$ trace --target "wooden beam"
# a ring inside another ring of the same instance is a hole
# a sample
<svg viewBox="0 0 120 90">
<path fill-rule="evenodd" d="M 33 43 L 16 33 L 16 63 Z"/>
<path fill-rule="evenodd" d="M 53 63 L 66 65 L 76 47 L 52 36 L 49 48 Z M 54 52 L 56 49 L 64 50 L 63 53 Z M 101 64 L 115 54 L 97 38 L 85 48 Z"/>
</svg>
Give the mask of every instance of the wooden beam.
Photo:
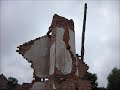
<svg viewBox="0 0 120 90">
<path fill-rule="evenodd" d="M 84 46 L 85 34 L 86 21 L 87 8 L 87 3 L 85 3 L 84 8 L 84 13 L 83 26 L 82 35 L 81 48 L 81 60 L 85 61 L 84 60 Z"/>
</svg>

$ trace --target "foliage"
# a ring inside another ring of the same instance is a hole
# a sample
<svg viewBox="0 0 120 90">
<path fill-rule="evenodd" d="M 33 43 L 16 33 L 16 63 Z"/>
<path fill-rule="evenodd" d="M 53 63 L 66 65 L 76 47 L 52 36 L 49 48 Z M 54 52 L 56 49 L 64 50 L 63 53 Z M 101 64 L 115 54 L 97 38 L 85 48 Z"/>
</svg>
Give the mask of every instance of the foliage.
<svg viewBox="0 0 120 90">
<path fill-rule="evenodd" d="M 8 79 L 8 84 L 11 88 L 15 88 L 18 83 L 18 80 L 16 78 L 10 77 Z"/>
<path fill-rule="evenodd" d="M 96 88 L 98 86 L 97 79 L 97 75 L 89 72 L 88 71 L 84 78 L 86 80 L 92 81 L 91 82 L 92 88 Z"/>
<path fill-rule="evenodd" d="M 108 90 L 120 90 L 120 69 L 114 68 L 113 69 L 109 75 L 107 79 L 108 79 L 108 87 L 107 85 Z"/>
</svg>

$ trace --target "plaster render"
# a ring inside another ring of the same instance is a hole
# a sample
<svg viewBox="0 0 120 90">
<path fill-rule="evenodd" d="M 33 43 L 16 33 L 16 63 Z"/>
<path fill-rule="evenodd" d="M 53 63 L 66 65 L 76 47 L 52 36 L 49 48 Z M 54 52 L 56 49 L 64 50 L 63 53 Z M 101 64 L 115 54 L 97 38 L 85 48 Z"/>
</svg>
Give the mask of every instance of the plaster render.
<svg viewBox="0 0 120 90">
<path fill-rule="evenodd" d="M 71 48 L 70 49 L 74 55 L 74 57 L 76 57 L 76 53 L 75 44 L 75 32 L 72 30 L 68 30 L 69 32 L 69 38 L 70 36 L 69 42 L 68 42 Z"/>
<path fill-rule="evenodd" d="M 81 60 L 80 56 L 77 53 L 76 55 L 75 42 L 75 38 L 74 23 L 72 19 L 70 20 L 67 19 L 63 17 L 59 16 L 55 14 L 53 17 L 52 23 L 50 27 L 49 26 L 49 30 L 45 36 L 37 38 L 28 42 L 24 43 L 24 44 L 19 46 L 17 52 L 23 56 L 27 61 L 32 63 L 32 67 L 34 70 L 34 74 L 33 78 L 35 78 L 32 82 L 32 86 L 30 90 L 54 90 L 52 89 L 61 90 L 91 90 L 91 86 L 90 81 L 84 80 L 84 76 L 88 69 L 88 67 L 85 63 L 85 62 Z M 47 82 L 43 79 L 48 78 Z M 51 35 L 48 34 L 52 33 L 51 34 Z M 43 80 L 43 81 L 41 80 L 42 78 Z"/>
<path fill-rule="evenodd" d="M 51 46 L 50 50 L 51 54 L 50 52 L 50 59 L 49 72 L 50 75 L 54 73 L 55 63 L 55 50 L 54 52 L 55 48 L 55 43 Z"/>
<path fill-rule="evenodd" d="M 54 72 L 54 68 L 56 68 L 61 71 L 62 74 L 67 74 L 71 73 L 72 67 L 72 59 L 70 53 L 66 48 L 65 41 L 64 43 L 63 38 L 65 31 L 65 29 L 63 28 L 56 27 L 56 39 L 54 43 L 51 47 L 50 50 L 50 74 L 53 74 Z M 69 44 L 73 46 L 71 46 L 72 49 L 75 45 L 71 44 L 73 43 L 73 41 L 71 39 L 72 38 L 74 37 L 72 32 L 74 31 L 71 31 L 70 34 L 71 38 L 70 39 L 69 43 L 71 43 Z M 74 51 L 75 53 L 75 50 Z"/>
<path fill-rule="evenodd" d="M 42 37 L 41 39 L 34 41 L 33 45 L 31 47 L 24 55 L 24 56 L 28 61 L 32 61 L 35 72 L 34 72 L 37 77 L 48 77 L 49 71 L 49 60 L 50 50 L 49 52 L 50 46 L 50 38 L 47 36 Z"/>
</svg>

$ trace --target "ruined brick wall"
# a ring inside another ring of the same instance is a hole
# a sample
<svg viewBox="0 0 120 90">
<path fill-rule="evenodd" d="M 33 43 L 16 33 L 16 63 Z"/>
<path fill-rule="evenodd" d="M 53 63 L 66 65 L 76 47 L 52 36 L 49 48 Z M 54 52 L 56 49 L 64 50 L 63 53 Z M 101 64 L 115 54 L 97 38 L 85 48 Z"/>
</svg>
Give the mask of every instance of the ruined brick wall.
<svg viewBox="0 0 120 90">
<path fill-rule="evenodd" d="M 89 67 L 88 68 L 87 64 L 84 64 L 86 63 L 77 56 L 76 57 L 76 73 L 75 71 L 76 76 L 81 77 L 79 78 L 83 78 L 87 71 Z"/>
<path fill-rule="evenodd" d="M 44 36 L 28 42 L 24 44 L 19 46 L 17 52 L 18 52 L 23 55 L 23 57 L 27 59 L 27 61 L 32 63 L 32 67 L 34 70 L 34 76 L 35 80 L 32 82 L 30 90 L 72 90 L 91 90 L 91 86 L 90 81 L 87 81 L 83 78 L 88 69 L 88 67 L 85 63 L 85 62 L 80 59 L 78 55 L 76 55 L 75 44 L 75 37 L 74 24 L 73 20 L 69 20 L 63 17 L 59 16 L 55 14 L 53 17 L 52 23 L 47 34 L 47 35 Z M 46 78 L 46 77 L 50 80 L 43 82 L 41 82 L 41 78 Z M 51 34 L 51 35 L 48 34 L 52 33 Z"/>
<path fill-rule="evenodd" d="M 74 28 L 74 24 L 72 20 L 68 20 L 63 17 L 57 16 L 59 15 L 54 15 L 53 18 L 53 20 L 50 28 L 51 32 L 51 41 L 50 56 L 50 67 L 49 74 L 51 75 L 56 72 L 55 70 L 59 71 L 59 73 L 63 74 L 67 74 L 71 73 L 72 69 L 72 60 L 70 51 L 72 52 L 75 57 L 75 37 Z"/>
<path fill-rule="evenodd" d="M 91 85 L 90 81 L 84 80 L 75 75 L 69 74 L 71 75 L 67 75 L 66 79 L 65 77 L 60 77 L 60 79 L 56 79 L 56 76 L 54 79 L 50 79 L 50 80 L 46 82 L 45 89 L 46 90 L 55 90 L 53 89 L 58 90 L 91 90 Z"/>
<path fill-rule="evenodd" d="M 49 35 L 45 35 L 45 36 L 38 38 L 35 39 L 25 43 L 25 44 L 19 46 L 17 52 L 19 52 L 26 60 L 32 64 L 31 68 L 32 67 L 34 69 L 33 78 L 35 78 L 35 79 L 32 83 L 32 85 L 30 89 L 31 90 L 38 90 L 38 88 L 42 87 L 42 88 L 44 87 L 44 83 L 42 81 L 41 83 L 41 78 L 45 78 L 49 76 L 49 66 L 50 50 L 50 40 L 51 42 L 50 37 Z M 42 90 L 41 88 L 40 90 Z"/>
<path fill-rule="evenodd" d="M 39 38 L 38 38 L 34 40 L 30 41 L 29 42 L 19 46 L 18 48 L 19 48 L 18 52 L 23 55 L 23 56 L 27 61 L 32 63 L 32 68 L 34 68 L 34 78 L 35 76 L 38 77 L 43 78 L 48 77 L 49 73 L 49 65 L 50 49 L 50 37 L 48 36 L 44 36 Z"/>
<path fill-rule="evenodd" d="M 45 84 L 45 90 L 54 90 L 52 89 L 59 90 L 91 90 L 91 86 L 90 81 L 84 80 L 83 78 L 88 69 L 88 66 L 80 59 L 78 55 L 76 55 L 75 48 L 75 39 L 74 24 L 72 20 L 64 19 L 66 18 L 56 15 L 54 15 L 52 23 L 49 29 L 50 29 L 49 34 L 51 31 L 51 40 L 50 57 L 50 68 L 49 72 L 50 76 L 49 79 Z"/>
</svg>

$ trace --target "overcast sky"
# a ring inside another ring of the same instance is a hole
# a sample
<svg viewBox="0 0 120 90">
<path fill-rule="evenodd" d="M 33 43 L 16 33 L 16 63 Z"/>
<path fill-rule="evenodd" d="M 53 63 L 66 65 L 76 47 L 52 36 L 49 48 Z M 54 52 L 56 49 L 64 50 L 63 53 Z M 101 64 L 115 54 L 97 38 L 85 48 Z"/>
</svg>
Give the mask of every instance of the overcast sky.
<svg viewBox="0 0 120 90">
<path fill-rule="evenodd" d="M 0 15 L 1 26 L 0 31 L 0 51 L 1 51 L 0 55 L 1 55 L 0 59 L 1 61 L 0 74 L 3 73 L 6 77 L 10 77 L 11 76 L 17 78 L 19 81 L 19 83 L 27 82 L 31 82 L 32 81 L 33 71 L 30 66 L 31 64 L 26 61 L 23 57 L 16 52 L 17 46 L 24 43 L 25 42 L 36 38 L 46 34 L 50 25 L 51 25 L 53 15 L 56 14 L 63 16 L 69 19 L 73 19 L 75 26 L 76 47 L 76 51 L 79 55 L 80 53 L 82 28 L 83 22 L 83 18 L 84 4 L 86 1 L 88 5 L 87 14 L 86 32 L 85 47 L 85 61 L 89 67 L 89 71 L 97 74 L 99 86 L 105 86 L 106 88 L 107 83 L 107 79 L 106 79 L 111 70 L 115 67 L 116 67 L 120 68 L 120 55 L 119 57 L 120 51 L 120 35 L 119 37 L 120 31 L 120 1 L 118 0 L 94 0 L 90 1 L 74 0 L 65 0 L 67 1 L 59 0 L 38 0 L 34 1 L 30 0 L 21 0 L 23 1 L 17 0 L 1 0 L 0 2 L 1 6 Z"/>
</svg>

